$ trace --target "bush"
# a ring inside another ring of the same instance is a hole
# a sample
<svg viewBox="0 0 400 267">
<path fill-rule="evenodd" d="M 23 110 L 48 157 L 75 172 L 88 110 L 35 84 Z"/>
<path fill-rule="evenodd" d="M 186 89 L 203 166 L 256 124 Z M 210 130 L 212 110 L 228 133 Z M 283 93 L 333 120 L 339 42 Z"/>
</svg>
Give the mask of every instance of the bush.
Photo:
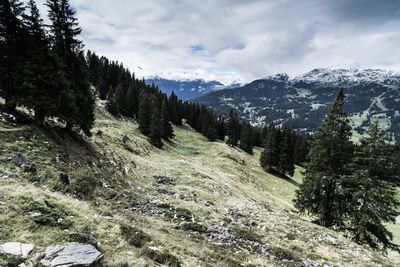
<svg viewBox="0 0 400 267">
<path fill-rule="evenodd" d="M 121 232 L 124 238 L 129 244 L 134 246 L 137 247 L 142 247 L 147 243 L 151 241 L 151 237 L 147 234 L 141 230 L 131 226 L 125 224 L 121 225 L 120 224 Z"/>
<path fill-rule="evenodd" d="M 167 251 L 160 251 L 149 247 L 145 247 L 141 252 L 141 256 L 145 256 L 151 259 L 160 264 L 167 265 L 171 267 L 178 267 L 182 266 L 178 258 Z"/>
<path fill-rule="evenodd" d="M 36 213 L 36 215 L 32 217 L 33 221 L 39 225 L 43 225 L 56 227 L 60 227 L 64 229 L 69 228 L 74 223 L 68 218 L 71 214 L 66 208 L 49 200 L 45 200 L 44 203 L 36 201 L 30 198 L 23 200 L 23 204 L 22 209 L 27 212 L 32 213 Z"/>
<path fill-rule="evenodd" d="M 99 182 L 97 178 L 92 175 L 88 174 L 89 175 L 80 175 L 75 178 L 75 180 L 72 185 L 72 187 L 73 191 L 78 198 L 85 199 L 92 199 L 94 195 L 95 189 L 99 186 Z"/>
<path fill-rule="evenodd" d="M 188 231 L 192 231 L 201 233 L 205 233 L 207 231 L 207 227 L 201 224 L 193 222 L 187 222 L 189 223 L 184 223 L 179 227 L 183 230 Z"/>
</svg>

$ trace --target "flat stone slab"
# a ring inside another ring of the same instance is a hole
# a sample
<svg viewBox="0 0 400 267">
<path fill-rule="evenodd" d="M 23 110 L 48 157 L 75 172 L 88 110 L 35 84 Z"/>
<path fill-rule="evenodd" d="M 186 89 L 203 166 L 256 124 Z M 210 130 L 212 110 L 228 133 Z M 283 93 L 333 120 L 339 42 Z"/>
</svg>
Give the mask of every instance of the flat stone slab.
<svg viewBox="0 0 400 267">
<path fill-rule="evenodd" d="M 9 242 L 1 245 L 0 246 L 0 254 L 8 254 L 21 257 L 24 258 L 26 258 L 32 250 L 33 250 L 34 246 L 33 244 L 27 244 L 16 242 Z"/>
<path fill-rule="evenodd" d="M 99 263 L 103 256 L 94 246 L 88 244 L 84 244 L 73 242 L 63 245 L 49 246 L 44 253 L 45 255 L 41 262 L 42 266 L 55 267 L 59 267 L 88 266 L 98 266 L 97 264 Z"/>
</svg>

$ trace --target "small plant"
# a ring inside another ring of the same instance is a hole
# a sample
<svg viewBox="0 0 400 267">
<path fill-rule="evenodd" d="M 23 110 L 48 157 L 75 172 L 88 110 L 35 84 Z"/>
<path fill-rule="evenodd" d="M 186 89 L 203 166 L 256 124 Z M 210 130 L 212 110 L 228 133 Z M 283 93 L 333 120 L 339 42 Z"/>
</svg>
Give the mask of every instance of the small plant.
<svg viewBox="0 0 400 267">
<path fill-rule="evenodd" d="M 188 231 L 192 231 L 201 233 L 205 233 L 207 231 L 207 227 L 201 224 L 193 222 L 187 222 L 189 223 L 184 223 L 179 227 L 183 230 Z"/>
<path fill-rule="evenodd" d="M 243 228 L 236 226 L 235 226 L 231 228 L 232 232 L 237 236 L 242 239 L 259 243 L 262 243 L 261 238 L 260 236 L 253 231 Z"/>
<path fill-rule="evenodd" d="M 122 224 L 121 226 L 120 224 L 121 232 L 124 238 L 129 244 L 134 246 L 137 247 L 142 247 L 147 243 L 151 241 L 151 237 L 147 234 L 141 230 L 131 226 L 130 225 Z"/>
<path fill-rule="evenodd" d="M 71 185 L 74 193 L 78 197 L 82 199 L 92 199 L 95 191 L 99 184 L 99 182 L 97 178 L 92 174 L 83 174 L 81 175 L 77 175 L 74 181 Z"/>
<path fill-rule="evenodd" d="M 66 208 L 49 200 L 45 200 L 43 204 L 43 202 L 36 201 L 30 198 L 24 198 L 23 203 L 22 210 L 26 212 L 31 216 L 33 221 L 37 224 L 55 227 L 60 227 L 66 229 L 72 226 L 73 222 L 68 218 L 71 214 Z"/>
<path fill-rule="evenodd" d="M 166 265 L 172 267 L 180 267 L 181 265 L 180 260 L 175 256 L 171 254 L 167 251 L 160 251 L 160 250 L 148 247 L 144 247 L 141 253 L 141 256 L 145 256 L 151 259 L 160 264 Z"/>
</svg>

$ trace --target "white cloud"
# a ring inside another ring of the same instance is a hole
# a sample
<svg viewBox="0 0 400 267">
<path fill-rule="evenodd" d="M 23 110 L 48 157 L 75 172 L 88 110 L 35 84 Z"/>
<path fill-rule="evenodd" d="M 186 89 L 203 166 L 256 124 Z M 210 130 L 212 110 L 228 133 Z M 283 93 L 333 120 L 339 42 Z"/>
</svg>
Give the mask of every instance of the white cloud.
<svg viewBox="0 0 400 267">
<path fill-rule="evenodd" d="M 235 80 L 249 81 L 279 72 L 286 72 L 292 75 L 300 74 L 313 68 L 347 64 L 357 64 L 367 67 L 381 67 L 400 70 L 400 56 L 398 48 L 400 44 L 400 34 L 398 30 L 400 25 L 400 2 L 396 0 L 385 0 L 381 1 L 365 0 L 348 1 L 310 0 L 306 1 L 288 0 L 242 0 L 207 0 L 203 1 L 187 0 L 172 1 L 158 0 L 141 1 L 137 0 L 71 0 L 71 5 L 76 8 L 86 48 L 93 50 L 97 53 L 122 62 L 139 76 L 159 75 L 165 77 L 215 79 L 226 83 Z"/>
</svg>

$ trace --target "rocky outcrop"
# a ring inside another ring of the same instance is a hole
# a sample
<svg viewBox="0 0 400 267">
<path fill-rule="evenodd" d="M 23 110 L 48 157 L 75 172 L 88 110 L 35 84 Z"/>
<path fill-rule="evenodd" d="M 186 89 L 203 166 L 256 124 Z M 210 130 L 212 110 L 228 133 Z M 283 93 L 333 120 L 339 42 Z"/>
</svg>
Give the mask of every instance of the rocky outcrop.
<svg viewBox="0 0 400 267">
<path fill-rule="evenodd" d="M 0 254 L 7 254 L 23 258 L 26 258 L 30 253 L 33 250 L 34 246 L 33 244 L 27 244 L 16 242 L 10 242 L 0 245 Z"/>
<path fill-rule="evenodd" d="M 103 257 L 102 253 L 100 252 L 94 247 L 92 245 L 73 242 L 63 245 L 49 246 L 44 253 L 44 256 L 40 262 L 43 266 L 50 267 L 70 267 L 79 266 L 96 267 L 103 266 L 101 262 Z"/>
</svg>

